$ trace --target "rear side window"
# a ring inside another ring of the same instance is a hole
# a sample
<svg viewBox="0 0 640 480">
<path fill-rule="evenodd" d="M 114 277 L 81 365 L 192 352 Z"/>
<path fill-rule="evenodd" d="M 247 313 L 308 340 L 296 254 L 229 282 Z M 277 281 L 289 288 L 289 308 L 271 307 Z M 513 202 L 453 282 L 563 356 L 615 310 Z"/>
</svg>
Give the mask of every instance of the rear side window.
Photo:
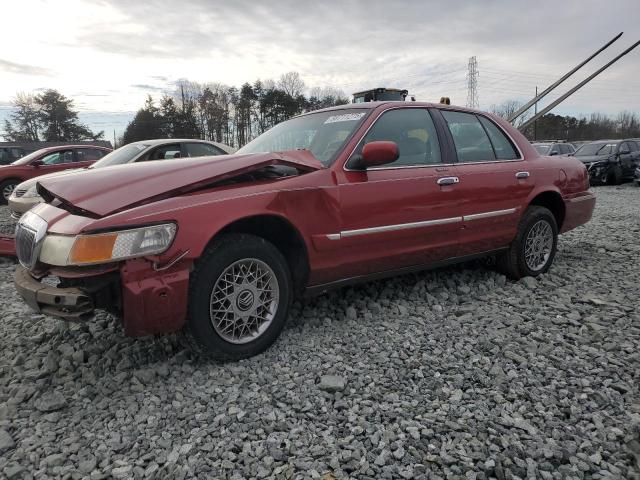
<svg viewBox="0 0 640 480">
<path fill-rule="evenodd" d="M 519 158 L 514 147 L 511 142 L 502 131 L 493 122 L 486 118 L 481 116 L 478 116 L 488 135 L 492 144 L 496 158 L 499 160 L 513 160 Z"/>
<path fill-rule="evenodd" d="M 495 161 L 496 157 L 490 140 L 484 128 L 476 116 L 468 113 L 448 111 L 442 111 L 442 114 L 446 121 L 454 141 L 457 155 L 459 162 L 474 162 Z"/>
<path fill-rule="evenodd" d="M 211 145 L 204 143 L 185 143 L 186 156 L 190 157 L 213 156 L 223 154 L 219 149 Z"/>
<path fill-rule="evenodd" d="M 104 156 L 106 152 L 102 150 L 96 149 L 86 148 L 76 149 L 76 162 L 94 161 L 98 160 Z"/>
</svg>

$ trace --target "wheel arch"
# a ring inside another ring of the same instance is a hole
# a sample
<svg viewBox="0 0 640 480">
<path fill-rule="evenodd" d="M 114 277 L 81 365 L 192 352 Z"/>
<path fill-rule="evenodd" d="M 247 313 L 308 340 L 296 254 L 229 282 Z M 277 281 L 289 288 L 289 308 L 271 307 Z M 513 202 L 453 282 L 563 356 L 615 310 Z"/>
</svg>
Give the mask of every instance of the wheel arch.
<svg viewBox="0 0 640 480">
<path fill-rule="evenodd" d="M 549 190 L 537 193 L 529 203 L 529 205 L 535 205 L 544 207 L 551 211 L 556 221 L 558 231 L 560 231 L 564 222 L 566 214 L 566 209 L 564 201 L 560 193 L 552 190 Z"/>
<path fill-rule="evenodd" d="M 233 220 L 217 231 L 213 237 L 209 240 L 209 244 L 222 235 L 234 233 L 242 233 L 254 235 L 263 238 L 271 243 L 282 253 L 288 264 L 291 273 L 293 284 L 297 291 L 302 291 L 306 285 L 310 272 L 308 249 L 307 245 L 301 233 L 289 220 L 277 214 L 269 213 L 265 214 L 257 214 Z"/>
</svg>

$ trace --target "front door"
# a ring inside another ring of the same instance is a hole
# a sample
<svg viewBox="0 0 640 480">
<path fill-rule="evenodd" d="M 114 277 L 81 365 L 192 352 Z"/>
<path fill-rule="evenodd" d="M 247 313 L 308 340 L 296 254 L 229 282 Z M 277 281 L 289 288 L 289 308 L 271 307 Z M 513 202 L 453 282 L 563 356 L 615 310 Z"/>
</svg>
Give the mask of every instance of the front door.
<svg viewBox="0 0 640 480">
<path fill-rule="evenodd" d="M 429 263 L 455 256 L 462 219 L 458 209 L 457 176 L 456 166 L 448 165 L 440 146 L 441 142 L 428 108 L 403 107 L 388 110 L 379 117 L 355 149 L 350 159 L 360 154 L 365 144 L 374 141 L 393 141 L 398 145 L 399 157 L 394 163 L 362 171 L 350 170 L 348 160 L 338 186 L 341 229 L 331 237 L 339 246 L 335 251 L 339 258 L 336 263 L 342 266 L 341 277 L 361 276 Z"/>
<path fill-rule="evenodd" d="M 515 236 L 522 208 L 535 185 L 535 172 L 503 131 L 491 120 L 484 116 L 466 112 L 442 110 L 442 116 L 454 143 L 458 160 L 457 166 L 460 180 L 457 191 L 460 197 L 463 220 L 463 229 L 461 235 L 460 255 L 469 255 L 491 251 L 508 245 Z"/>
<path fill-rule="evenodd" d="M 61 150 L 47 154 L 40 159 L 42 163 L 37 167 L 37 173 L 33 176 L 39 176 L 71 168 L 75 160 L 75 155 L 73 149 L 69 149 L 67 150 Z"/>
</svg>

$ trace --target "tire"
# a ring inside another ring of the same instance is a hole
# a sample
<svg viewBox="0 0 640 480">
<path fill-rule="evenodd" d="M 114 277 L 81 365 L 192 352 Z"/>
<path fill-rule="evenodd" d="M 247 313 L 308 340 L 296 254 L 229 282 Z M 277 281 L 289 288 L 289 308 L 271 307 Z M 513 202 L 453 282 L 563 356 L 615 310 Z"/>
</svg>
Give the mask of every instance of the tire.
<svg viewBox="0 0 640 480">
<path fill-rule="evenodd" d="M 533 205 L 528 207 L 519 223 L 517 234 L 506 252 L 498 256 L 498 267 L 500 271 L 510 278 L 516 280 L 526 276 L 536 277 L 548 271 L 554 259 L 557 247 L 558 229 L 555 218 L 547 208 Z M 527 257 L 527 246 L 534 247 L 534 252 Z M 535 253 L 536 244 L 540 246 L 539 255 Z M 540 242 L 534 241 L 537 232 Z M 536 258 L 540 261 L 535 263 Z"/>
<path fill-rule="evenodd" d="M 621 185 L 623 176 L 622 170 L 620 165 L 615 165 L 606 175 L 604 181 L 607 185 Z"/>
<path fill-rule="evenodd" d="M 197 262 L 190 279 L 188 313 L 185 335 L 190 344 L 199 353 L 223 361 L 233 361 L 257 355 L 274 343 L 283 328 L 291 306 L 293 290 L 291 276 L 287 262 L 279 250 L 271 243 L 260 237 L 244 234 L 228 234 L 216 239 L 206 250 Z M 256 282 L 243 283 L 248 280 L 254 280 L 257 275 L 261 278 Z M 246 325 L 247 320 L 255 323 L 252 327 Z M 243 281 L 238 288 L 239 275 Z"/>
<path fill-rule="evenodd" d="M 3 181 L 0 185 L 0 204 L 5 206 L 8 202 L 8 199 L 14 189 L 20 182 L 19 180 L 11 179 Z"/>
</svg>

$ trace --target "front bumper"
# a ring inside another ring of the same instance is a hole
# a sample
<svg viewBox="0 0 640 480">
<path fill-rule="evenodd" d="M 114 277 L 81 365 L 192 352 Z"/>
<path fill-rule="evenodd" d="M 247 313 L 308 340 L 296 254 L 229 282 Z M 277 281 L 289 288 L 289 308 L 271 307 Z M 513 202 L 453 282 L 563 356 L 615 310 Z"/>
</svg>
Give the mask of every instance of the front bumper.
<svg viewBox="0 0 640 480">
<path fill-rule="evenodd" d="M 43 201 L 41 197 L 38 196 L 34 197 L 17 197 L 13 195 L 8 199 L 8 205 L 12 215 L 14 218 L 18 218 L 29 210 L 36 205 L 40 204 Z"/>
<path fill-rule="evenodd" d="M 189 277 L 191 262 L 183 261 L 161 271 L 155 268 L 152 262 L 141 259 L 132 259 L 121 263 L 117 269 L 108 272 L 100 271 L 85 271 L 81 273 L 67 269 L 58 269 L 50 273 L 63 279 L 65 284 L 73 286 L 56 287 L 51 286 L 32 276 L 29 271 L 22 266 L 18 266 L 14 276 L 14 282 L 17 290 L 29 306 L 38 312 L 68 321 L 86 321 L 92 318 L 96 309 L 106 310 L 121 317 L 126 335 L 139 336 L 170 333 L 181 329 L 186 319 L 188 294 Z"/>
<path fill-rule="evenodd" d="M 32 277 L 24 267 L 19 265 L 14 275 L 15 286 L 18 292 L 29 306 L 36 311 L 45 314 L 66 320 L 75 321 L 87 320 L 93 316 L 94 308 L 94 302 L 90 295 L 78 288 L 60 288 L 47 285 Z"/>
</svg>

